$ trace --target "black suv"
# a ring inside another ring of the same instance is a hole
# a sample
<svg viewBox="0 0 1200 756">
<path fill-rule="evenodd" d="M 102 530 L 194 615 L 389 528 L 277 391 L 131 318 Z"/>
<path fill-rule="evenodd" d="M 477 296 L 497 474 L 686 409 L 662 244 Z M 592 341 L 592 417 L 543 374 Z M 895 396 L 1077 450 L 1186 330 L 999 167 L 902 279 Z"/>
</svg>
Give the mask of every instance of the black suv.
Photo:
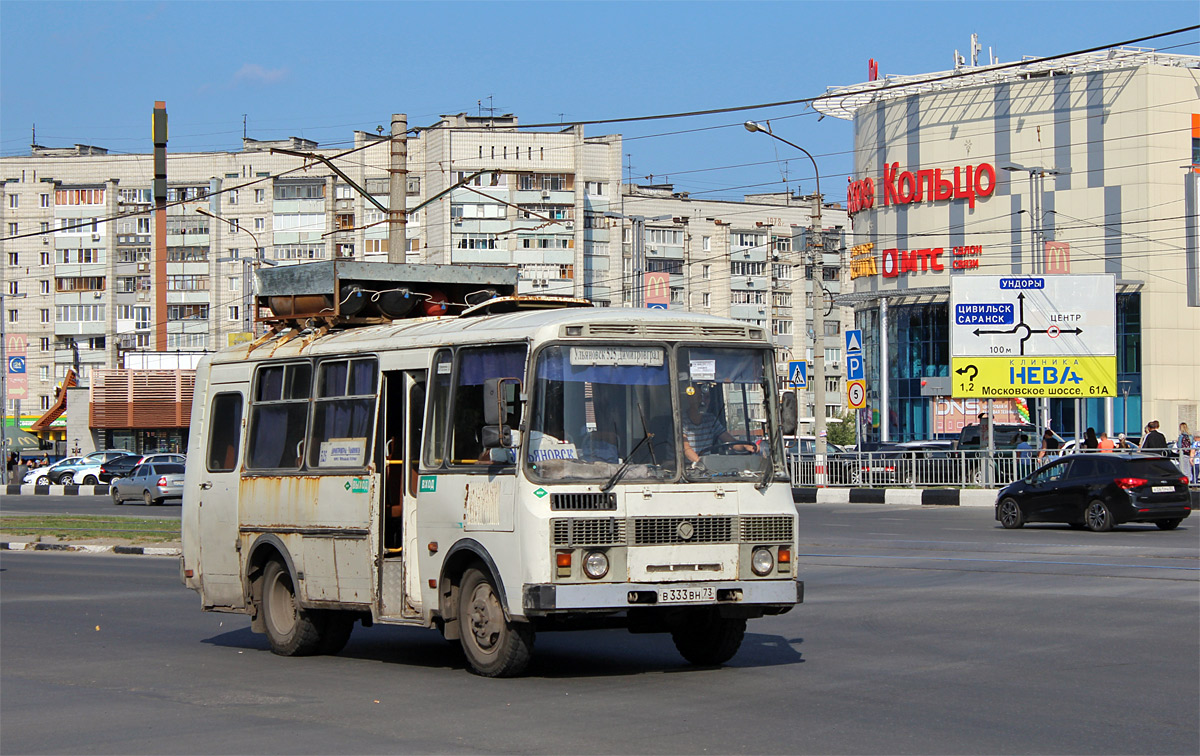
<svg viewBox="0 0 1200 756">
<path fill-rule="evenodd" d="M 1001 489 L 997 497 L 995 517 L 1005 528 L 1018 528 L 1027 522 L 1058 522 L 1099 532 L 1110 530 L 1116 525 L 1128 522 L 1152 522 L 1162 530 L 1175 529 L 1191 512 L 1188 479 L 1172 462 L 1159 456 L 1136 454 L 1093 452 L 1062 457 L 1042 467 L 1030 475 Z"/>
<path fill-rule="evenodd" d="M 1036 450 L 1040 445 L 1040 439 L 1036 426 L 1029 424 L 1013 424 L 997 423 L 993 432 L 995 448 L 1008 450 L 1015 449 L 1022 434 L 1026 436 L 1031 446 Z M 961 449 L 986 449 L 988 445 L 986 437 L 981 437 L 981 426 L 977 424 L 972 424 L 962 427 L 956 448 Z M 1063 440 L 1055 434 L 1061 444 Z"/>
</svg>

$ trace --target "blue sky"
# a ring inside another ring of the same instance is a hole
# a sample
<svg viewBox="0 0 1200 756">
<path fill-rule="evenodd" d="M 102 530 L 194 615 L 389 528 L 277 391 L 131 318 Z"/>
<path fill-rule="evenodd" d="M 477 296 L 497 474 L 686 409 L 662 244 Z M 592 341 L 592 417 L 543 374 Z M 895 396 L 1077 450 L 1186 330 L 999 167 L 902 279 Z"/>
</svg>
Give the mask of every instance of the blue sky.
<svg viewBox="0 0 1200 756">
<path fill-rule="evenodd" d="M 32 2 L 5 0 L 0 7 L 0 155 L 28 154 L 32 125 L 42 145 L 94 144 L 119 152 L 150 153 L 150 114 L 155 100 L 166 100 L 171 124 L 169 152 L 239 149 L 244 113 L 251 138 L 302 136 L 335 149 L 351 140 L 353 130 L 388 126 L 391 112 L 407 112 L 411 126 L 433 124 L 441 113 L 479 112 L 480 102 L 531 123 L 602 119 L 727 107 L 801 98 L 867 79 L 867 59 L 877 59 L 883 74 L 913 74 L 951 69 L 954 49 L 965 52 L 972 32 L 1003 61 L 1067 52 L 1196 24 L 1200 17 L 1195 2 L 540 2 L 154 2 Z M 772 118 L 775 132 L 816 154 L 826 194 L 841 199 L 852 146 L 850 124 L 794 106 L 745 113 L 588 127 L 586 134 L 623 133 L 635 180 L 667 181 L 701 196 L 735 199 L 747 191 L 772 191 L 787 186 L 813 191 L 811 166 L 787 146 L 741 128 L 742 120 Z M 1200 55 L 1200 34 L 1192 32 L 1142 45 Z"/>
</svg>

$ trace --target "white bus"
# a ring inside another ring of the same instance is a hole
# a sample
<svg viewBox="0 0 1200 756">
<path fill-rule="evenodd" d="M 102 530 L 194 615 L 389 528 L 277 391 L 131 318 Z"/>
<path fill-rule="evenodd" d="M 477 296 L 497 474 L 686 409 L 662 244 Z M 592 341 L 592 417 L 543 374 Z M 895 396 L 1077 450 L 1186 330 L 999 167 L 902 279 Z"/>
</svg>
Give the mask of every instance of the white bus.
<svg viewBox="0 0 1200 756">
<path fill-rule="evenodd" d="M 545 309 L 406 320 L 306 334 L 286 330 L 259 344 L 234 346 L 203 360 L 197 370 L 184 494 L 182 580 L 199 593 L 204 610 L 247 614 L 278 655 L 336 653 L 346 644 L 355 621 L 430 627 L 461 643 L 470 670 L 486 676 L 513 676 L 526 668 L 537 631 L 622 626 L 634 632 L 670 632 L 681 655 L 694 664 L 721 664 L 737 653 L 748 619 L 787 612 L 804 597 L 795 566 L 797 520 L 784 461 L 780 426 L 772 349 L 762 328 L 731 320 L 663 311 L 578 307 Z"/>
</svg>

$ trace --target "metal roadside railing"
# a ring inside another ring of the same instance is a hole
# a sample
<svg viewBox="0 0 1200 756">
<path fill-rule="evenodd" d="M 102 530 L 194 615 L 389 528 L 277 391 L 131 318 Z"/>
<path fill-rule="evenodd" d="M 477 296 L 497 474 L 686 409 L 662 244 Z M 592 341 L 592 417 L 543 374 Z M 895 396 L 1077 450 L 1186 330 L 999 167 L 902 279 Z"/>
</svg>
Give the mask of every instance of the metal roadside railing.
<svg viewBox="0 0 1200 756">
<path fill-rule="evenodd" d="M 999 450 L 990 453 L 986 450 L 941 450 L 935 451 L 912 451 L 847 452 L 827 455 L 825 485 L 833 487 L 969 487 L 998 488 L 1024 477 L 1061 455 L 1077 452 L 1049 452 L 1042 458 L 1038 459 L 1038 451 Z M 788 455 L 786 462 L 793 487 L 811 487 L 815 485 L 815 457 Z M 1189 479 L 1189 485 L 1194 488 L 1199 485 L 1186 461 L 1167 456 Z M 1088 453 L 1105 453 L 1091 450 L 1081 450 Z"/>
</svg>

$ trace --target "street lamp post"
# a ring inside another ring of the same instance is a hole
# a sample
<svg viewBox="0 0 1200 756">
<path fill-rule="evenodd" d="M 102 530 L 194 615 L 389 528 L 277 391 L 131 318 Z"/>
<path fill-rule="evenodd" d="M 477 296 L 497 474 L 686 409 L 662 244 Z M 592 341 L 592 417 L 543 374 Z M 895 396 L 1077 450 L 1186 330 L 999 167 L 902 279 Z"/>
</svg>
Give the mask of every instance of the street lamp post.
<svg viewBox="0 0 1200 756">
<path fill-rule="evenodd" d="M 241 231 L 251 236 L 255 246 L 254 255 L 250 258 L 241 257 L 235 258 L 218 258 L 216 262 L 231 262 L 236 260 L 242 264 L 243 270 L 243 294 L 241 307 L 243 328 L 243 332 L 253 332 L 253 326 L 252 309 L 255 303 L 255 299 L 251 290 L 253 278 L 250 274 L 250 266 L 263 263 L 270 265 L 274 264 L 264 258 L 261 246 L 255 234 L 241 225 L 208 210 L 202 207 L 197 207 L 196 212 L 200 214 L 225 223 L 235 231 Z"/>
<path fill-rule="evenodd" d="M 816 186 L 810 231 L 813 237 L 813 251 L 809 259 L 813 269 L 813 320 L 814 342 L 813 375 L 815 454 L 815 484 L 822 487 L 825 483 L 825 462 L 827 450 L 827 427 L 825 409 L 825 388 L 824 307 L 823 294 L 819 302 L 817 295 L 821 288 L 820 281 L 824 270 L 821 216 L 823 201 L 819 181 L 819 171 L 814 158 L 807 150 L 773 133 L 767 125 L 761 125 L 753 121 L 747 121 L 744 125 L 747 131 L 763 133 L 804 153 L 812 161 Z"/>
</svg>

